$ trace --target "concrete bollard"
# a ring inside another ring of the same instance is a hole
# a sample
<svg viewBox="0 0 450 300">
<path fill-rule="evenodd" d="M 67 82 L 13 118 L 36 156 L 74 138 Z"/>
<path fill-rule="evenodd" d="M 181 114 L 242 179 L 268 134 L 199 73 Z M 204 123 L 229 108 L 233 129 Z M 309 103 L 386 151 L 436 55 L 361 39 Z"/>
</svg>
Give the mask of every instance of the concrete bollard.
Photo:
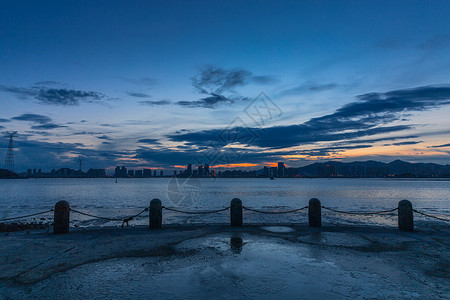
<svg viewBox="0 0 450 300">
<path fill-rule="evenodd" d="M 68 233 L 69 231 L 70 210 L 70 206 L 68 202 L 64 201 L 60 201 L 55 204 L 54 213 L 54 234 L 61 234 Z"/>
<path fill-rule="evenodd" d="M 315 198 L 309 199 L 308 212 L 309 226 L 312 227 L 321 227 L 321 204 L 319 200 Z"/>
<path fill-rule="evenodd" d="M 162 228 L 162 204 L 161 200 L 154 198 L 156 199 L 151 200 L 150 204 L 149 219 L 149 225 L 150 229 L 155 229 Z"/>
<path fill-rule="evenodd" d="M 398 204 L 398 229 L 401 231 L 405 231 L 409 232 L 414 230 L 413 211 L 412 205 L 410 201 L 406 200 L 401 200 Z"/>
<path fill-rule="evenodd" d="M 242 226 L 243 222 L 243 213 L 242 202 L 239 198 L 235 198 L 231 200 L 230 209 L 230 220 L 231 226 Z"/>
</svg>

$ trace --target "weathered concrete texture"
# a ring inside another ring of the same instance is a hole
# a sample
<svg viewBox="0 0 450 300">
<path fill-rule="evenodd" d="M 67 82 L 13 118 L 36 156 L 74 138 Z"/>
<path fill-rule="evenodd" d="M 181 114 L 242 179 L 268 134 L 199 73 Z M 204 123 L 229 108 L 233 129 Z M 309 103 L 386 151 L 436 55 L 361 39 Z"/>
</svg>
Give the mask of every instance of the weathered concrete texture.
<svg viewBox="0 0 450 300">
<path fill-rule="evenodd" d="M 91 298 L 169 298 L 173 299 L 206 297 L 221 298 L 325 298 L 336 299 L 349 297 L 364 298 L 419 298 L 448 299 L 450 295 L 449 231 L 403 232 L 393 229 L 366 227 L 329 227 L 313 228 L 306 226 L 250 226 L 234 227 L 218 225 L 214 226 L 184 226 L 150 230 L 146 228 L 105 228 L 93 230 L 74 230 L 64 235 L 55 235 L 45 232 L 18 232 L 1 235 L 0 270 L 0 298 L 33 298 L 62 297 L 68 299 Z"/>
</svg>

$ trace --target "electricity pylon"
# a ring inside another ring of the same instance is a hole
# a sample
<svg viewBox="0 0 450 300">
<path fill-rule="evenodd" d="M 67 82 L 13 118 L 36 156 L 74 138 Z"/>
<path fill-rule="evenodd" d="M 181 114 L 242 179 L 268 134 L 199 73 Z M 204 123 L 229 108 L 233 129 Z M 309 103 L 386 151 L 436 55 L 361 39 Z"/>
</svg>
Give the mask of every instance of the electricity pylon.
<svg viewBox="0 0 450 300">
<path fill-rule="evenodd" d="M 6 135 L 9 136 L 9 144 L 6 157 L 5 162 L 4 168 L 13 172 L 14 172 L 14 158 L 13 139 L 15 135 L 16 137 L 17 131 L 10 131 L 12 132 L 5 131 Z"/>
</svg>

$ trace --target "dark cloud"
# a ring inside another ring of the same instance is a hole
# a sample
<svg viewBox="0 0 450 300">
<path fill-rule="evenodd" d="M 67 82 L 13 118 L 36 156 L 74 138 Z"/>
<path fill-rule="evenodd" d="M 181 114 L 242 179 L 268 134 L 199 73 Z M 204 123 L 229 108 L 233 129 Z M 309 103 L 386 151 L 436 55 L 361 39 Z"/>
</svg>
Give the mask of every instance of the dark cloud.
<svg viewBox="0 0 450 300">
<path fill-rule="evenodd" d="M 159 106 L 168 105 L 172 103 L 168 100 L 147 100 L 145 101 L 140 101 L 138 102 L 142 105 L 151 106 Z"/>
<path fill-rule="evenodd" d="M 99 139 L 106 140 L 112 140 L 112 138 L 106 135 L 104 135 L 96 137 Z"/>
<path fill-rule="evenodd" d="M 49 123 L 52 121 L 51 118 L 48 117 L 43 115 L 35 114 L 23 114 L 21 115 L 16 117 L 10 118 L 13 120 L 25 121 L 32 122 L 40 124 L 44 124 Z"/>
<path fill-rule="evenodd" d="M 303 124 L 262 128 L 234 128 L 230 130 L 222 130 L 216 129 L 172 135 L 168 137 L 174 141 L 187 143 L 193 145 L 225 145 L 234 143 L 247 144 L 267 148 L 283 148 L 324 141 L 352 140 L 374 135 L 398 132 L 413 128 L 413 125 L 405 125 L 385 126 L 387 124 L 400 119 L 403 112 L 420 111 L 450 104 L 450 87 L 438 87 L 426 86 L 412 89 L 399 90 L 383 93 L 372 93 L 358 96 L 358 101 L 347 104 L 331 114 L 311 119 Z M 222 137 L 235 136 L 240 134 L 247 137 L 240 140 L 233 139 L 227 140 Z"/>
<path fill-rule="evenodd" d="M 5 127 L 1 125 L 0 124 L 0 129 L 4 129 Z"/>
<path fill-rule="evenodd" d="M 405 145 L 413 145 L 418 144 L 424 142 L 422 141 L 404 141 L 406 142 L 401 142 L 393 143 L 392 145 L 398 146 Z"/>
<path fill-rule="evenodd" d="M 134 97 L 141 98 L 150 98 L 151 96 L 147 94 L 138 92 L 127 92 L 126 91 L 127 95 Z"/>
<path fill-rule="evenodd" d="M 84 91 L 61 88 L 51 88 L 40 86 L 29 88 L 25 88 L 9 86 L 0 86 L 0 91 L 6 92 L 14 95 L 21 99 L 26 99 L 31 98 L 35 99 L 39 104 L 52 105 L 71 106 L 78 105 L 82 102 L 88 103 L 99 102 L 106 100 L 112 100 L 101 93 L 90 91 Z"/>
<path fill-rule="evenodd" d="M 4 123 L 9 122 L 11 121 L 8 119 L 0 118 L 0 123 Z"/>
<path fill-rule="evenodd" d="M 37 125 L 31 126 L 31 129 L 40 130 L 49 130 L 54 129 L 67 127 L 67 126 L 55 124 L 53 123 L 45 123 L 47 124 Z"/>
<path fill-rule="evenodd" d="M 241 101 L 247 100 L 249 98 L 241 96 L 237 93 L 236 89 L 251 83 L 258 84 L 271 84 L 277 81 L 273 76 L 254 76 L 251 72 L 241 68 L 229 69 L 225 69 L 209 65 L 201 67 L 199 74 L 191 78 L 193 89 L 200 94 L 207 95 L 209 96 L 193 101 L 178 101 L 177 104 L 182 106 L 189 107 L 215 108 L 222 104 L 232 104 Z"/>
<path fill-rule="evenodd" d="M 140 139 L 139 138 L 138 143 L 151 144 L 160 144 L 157 139 L 145 138 L 147 139 Z"/>
<path fill-rule="evenodd" d="M 450 143 L 446 144 L 438 145 L 431 146 L 431 148 L 439 148 L 450 147 Z"/>
<path fill-rule="evenodd" d="M 318 92 L 327 90 L 331 90 L 337 88 L 338 86 L 336 83 L 318 84 L 305 83 L 295 87 L 284 90 L 279 93 L 280 96 L 295 95 L 299 95 L 303 94 L 307 92 Z"/>
<path fill-rule="evenodd" d="M 450 34 L 441 34 L 435 36 L 421 44 L 417 46 L 417 48 L 426 50 L 443 49 L 450 47 Z"/>
<path fill-rule="evenodd" d="M 231 104 L 243 99 L 245 98 L 228 98 L 222 95 L 215 94 L 211 94 L 211 96 L 207 97 L 194 101 L 181 101 L 177 102 L 178 105 L 188 107 L 200 107 L 213 109 L 220 105 L 220 104 L 229 103 Z"/>
</svg>

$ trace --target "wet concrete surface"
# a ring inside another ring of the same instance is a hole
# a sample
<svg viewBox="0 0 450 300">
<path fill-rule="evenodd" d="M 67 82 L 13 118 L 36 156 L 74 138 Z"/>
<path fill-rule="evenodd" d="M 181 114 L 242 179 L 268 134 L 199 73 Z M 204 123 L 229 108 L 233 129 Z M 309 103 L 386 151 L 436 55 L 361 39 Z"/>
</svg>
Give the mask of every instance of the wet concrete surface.
<svg viewBox="0 0 450 300">
<path fill-rule="evenodd" d="M 0 298 L 51 298 L 77 299 L 84 298 L 113 299 L 117 298 L 132 299 L 150 298 L 161 299 L 211 298 L 218 299 L 237 299 L 242 298 L 265 299 L 325 299 L 367 298 L 388 299 L 397 298 L 412 299 L 448 299 L 450 295 L 450 239 L 448 231 L 419 231 L 407 233 L 393 229 L 366 227 L 323 227 L 319 229 L 302 226 L 245 226 L 238 228 L 218 225 L 214 226 L 184 226 L 150 230 L 144 227 L 119 229 L 111 228 L 75 230 L 65 235 L 55 235 L 43 231 L 10 233 L 1 235 L 0 274 Z"/>
</svg>

